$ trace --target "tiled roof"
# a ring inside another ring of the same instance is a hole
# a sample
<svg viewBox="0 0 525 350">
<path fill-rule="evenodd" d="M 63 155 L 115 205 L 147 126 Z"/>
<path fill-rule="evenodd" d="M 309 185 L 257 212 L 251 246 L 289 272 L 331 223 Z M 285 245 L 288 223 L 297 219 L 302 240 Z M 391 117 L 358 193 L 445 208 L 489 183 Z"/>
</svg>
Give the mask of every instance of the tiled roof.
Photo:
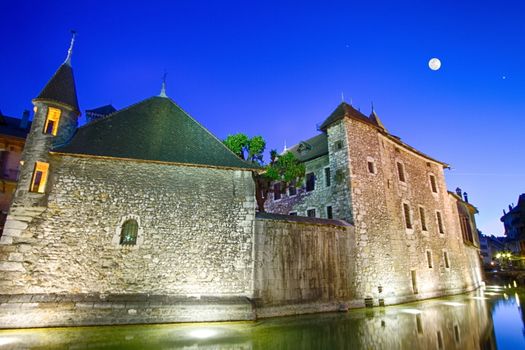
<svg viewBox="0 0 525 350">
<path fill-rule="evenodd" d="M 319 128 L 320 130 L 325 131 L 329 125 L 333 124 L 333 123 L 346 117 L 357 119 L 367 123 L 375 125 L 369 118 L 359 111 L 354 108 L 350 105 L 344 102 L 342 102 L 322 124 Z"/>
<path fill-rule="evenodd" d="M 253 169 L 258 167 L 242 160 L 227 148 L 224 144 L 184 111 L 169 98 L 153 97 L 80 127 L 75 135 L 67 145 L 57 148 L 54 152 L 142 160 L 234 168 Z"/>
<path fill-rule="evenodd" d="M 0 135 L 7 135 L 19 138 L 25 139 L 30 130 L 31 126 L 31 122 L 28 121 L 27 127 L 23 129 L 20 127 L 21 119 L 12 117 L 5 116 L 0 113 Z"/>
<path fill-rule="evenodd" d="M 75 82 L 72 67 L 68 64 L 64 62 L 58 69 L 37 97 L 32 101 L 42 101 L 57 102 L 66 105 L 76 112 L 80 111 L 77 98 Z"/>
<path fill-rule="evenodd" d="M 94 109 L 84 111 L 87 113 L 85 114 L 91 114 L 95 115 L 106 116 L 117 111 L 111 104 L 107 104 L 109 105 L 102 106 Z"/>
<path fill-rule="evenodd" d="M 296 157 L 299 160 L 303 162 L 317 158 L 324 155 L 328 154 L 328 145 L 327 136 L 324 132 L 320 134 L 305 141 L 302 141 L 296 145 L 292 146 L 288 151 L 292 152 Z"/>
</svg>

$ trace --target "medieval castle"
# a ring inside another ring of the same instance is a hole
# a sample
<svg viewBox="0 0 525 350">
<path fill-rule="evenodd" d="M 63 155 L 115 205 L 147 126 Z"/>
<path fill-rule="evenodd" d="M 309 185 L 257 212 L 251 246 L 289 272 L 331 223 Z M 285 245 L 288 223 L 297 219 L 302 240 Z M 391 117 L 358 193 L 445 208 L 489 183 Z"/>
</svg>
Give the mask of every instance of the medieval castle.
<svg viewBox="0 0 525 350">
<path fill-rule="evenodd" d="M 447 165 L 413 148 L 389 133 L 374 111 L 369 117 L 343 102 L 321 125 L 320 134 L 290 149 L 307 166 L 306 184 L 301 188 L 290 188 L 286 194 L 278 190 L 267 204 L 268 213 L 256 213 L 252 172 L 260 170 L 240 159 L 163 93 L 78 126 L 79 110 L 70 53 L 33 102 L 35 113 L 23 152 L 18 183 L 0 242 L 0 326 L 11 327 L 233 320 L 248 320 L 269 316 L 341 310 L 354 307 L 385 305 L 468 291 L 481 285 L 479 250 L 474 217 L 476 209 L 456 193 L 447 192 L 443 171 Z"/>
</svg>

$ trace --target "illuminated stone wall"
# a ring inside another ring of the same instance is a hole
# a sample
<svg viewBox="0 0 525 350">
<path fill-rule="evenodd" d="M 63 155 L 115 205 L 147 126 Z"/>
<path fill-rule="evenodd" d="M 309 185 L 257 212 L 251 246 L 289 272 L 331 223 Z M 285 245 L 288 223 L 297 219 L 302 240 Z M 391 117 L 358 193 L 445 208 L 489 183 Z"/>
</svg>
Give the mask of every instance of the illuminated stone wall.
<svg viewBox="0 0 525 350">
<path fill-rule="evenodd" d="M 109 294 L 130 293 L 141 293 L 185 295 L 252 295 L 252 243 L 255 212 L 254 185 L 250 172 L 111 160 L 100 160 L 60 156 L 51 156 L 51 174 L 48 184 L 49 193 L 46 207 L 14 207 L 8 220 L 9 230 L 0 242 L 0 294 L 47 293 L 105 293 Z M 119 246 L 120 226 L 126 218 L 136 218 L 139 223 L 138 245 L 134 246 Z"/>
<path fill-rule="evenodd" d="M 280 216 L 270 216 L 256 219 L 255 255 L 255 289 L 254 296 L 257 306 L 257 317 L 325 311 L 332 311 L 344 306 L 352 297 L 352 282 L 354 278 L 354 236 L 353 227 L 345 223 L 319 219 L 315 220 L 289 217 L 289 221 Z"/>
<path fill-rule="evenodd" d="M 385 299 L 386 304 L 429 297 L 471 289 L 479 285 L 479 260 L 476 247 L 464 246 L 455 207 L 447 191 L 442 166 L 419 155 L 381 134 L 372 126 L 362 122 L 347 118 L 332 126 L 346 131 L 349 177 L 356 237 L 356 298 Z M 412 224 L 412 229 L 406 228 L 403 207 L 404 202 L 409 205 Z M 442 213 L 444 234 L 439 234 L 436 210 Z M 405 181 L 400 181 L 397 169 L 397 161 L 404 165 Z M 415 270 L 418 293 L 414 293 L 410 271 Z M 432 192 L 429 174 L 436 176 L 437 193 Z M 424 208 L 427 230 L 423 230 L 419 207 Z M 376 174 L 369 173 L 368 160 L 375 162 Z M 450 268 L 445 268 L 444 257 L 445 250 L 449 255 Z M 427 251 L 432 253 L 432 268 L 428 268 Z"/>
</svg>

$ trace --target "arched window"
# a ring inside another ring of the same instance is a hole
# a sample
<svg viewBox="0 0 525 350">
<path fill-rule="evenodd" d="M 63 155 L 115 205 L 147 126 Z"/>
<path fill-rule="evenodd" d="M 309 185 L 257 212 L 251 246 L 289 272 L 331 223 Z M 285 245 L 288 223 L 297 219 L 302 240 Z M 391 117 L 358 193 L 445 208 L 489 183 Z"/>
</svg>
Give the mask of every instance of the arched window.
<svg viewBox="0 0 525 350">
<path fill-rule="evenodd" d="M 138 225 L 137 221 L 133 219 L 130 219 L 125 221 L 122 225 L 122 227 L 120 237 L 120 244 L 123 245 L 135 245 L 137 240 L 138 232 Z"/>
</svg>

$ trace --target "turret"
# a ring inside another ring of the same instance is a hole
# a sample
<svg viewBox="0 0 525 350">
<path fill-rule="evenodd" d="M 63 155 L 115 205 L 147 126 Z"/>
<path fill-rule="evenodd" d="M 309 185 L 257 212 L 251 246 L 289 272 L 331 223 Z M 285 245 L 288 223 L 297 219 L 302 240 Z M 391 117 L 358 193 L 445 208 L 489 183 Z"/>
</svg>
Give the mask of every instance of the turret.
<svg viewBox="0 0 525 350">
<path fill-rule="evenodd" d="M 50 157 L 49 153 L 53 148 L 66 144 L 74 134 L 78 125 L 79 110 L 71 59 L 75 35 L 74 31 L 66 59 L 38 95 L 33 101 L 34 109 L 34 115 L 30 131 L 27 137 L 22 157 L 20 175 L 14 201 L 12 206 L 25 205 L 40 206 L 45 198 L 50 167 Z"/>
</svg>

